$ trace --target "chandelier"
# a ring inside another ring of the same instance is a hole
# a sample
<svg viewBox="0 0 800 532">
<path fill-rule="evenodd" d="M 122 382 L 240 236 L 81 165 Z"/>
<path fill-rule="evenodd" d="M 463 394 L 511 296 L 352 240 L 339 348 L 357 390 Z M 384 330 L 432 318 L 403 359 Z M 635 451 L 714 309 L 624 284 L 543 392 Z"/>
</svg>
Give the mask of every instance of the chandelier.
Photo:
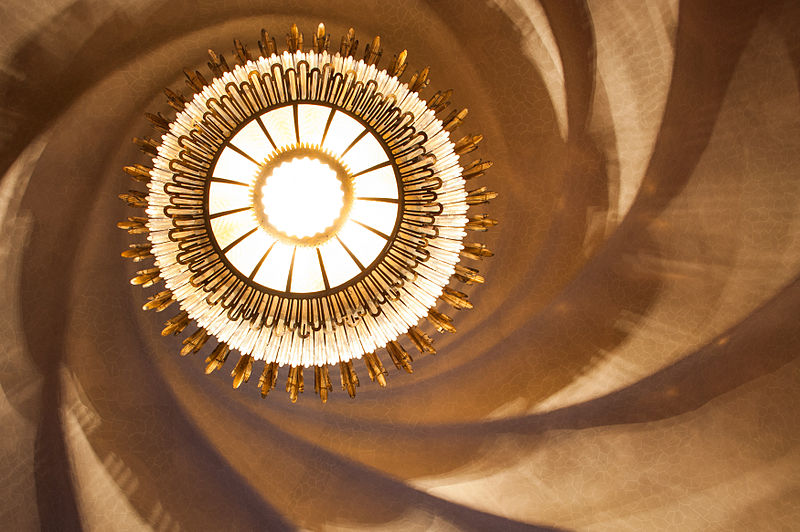
<svg viewBox="0 0 800 532">
<path fill-rule="evenodd" d="M 163 282 L 166 288 L 150 296 L 143 308 L 161 312 L 177 301 L 181 312 L 167 320 L 161 335 L 181 334 L 194 322 L 198 328 L 183 338 L 181 356 L 199 352 L 211 338 L 217 344 L 206 357 L 206 374 L 223 367 L 232 350 L 241 355 L 231 373 L 234 388 L 249 380 L 255 361 L 265 363 L 258 383 L 264 397 L 275 387 L 280 368 L 287 368 L 286 389 L 293 403 L 304 388 L 303 370 L 313 370 L 314 390 L 325 403 L 332 387 L 329 368 L 338 366 L 342 388 L 353 398 L 359 383 L 353 362 L 362 359 L 370 379 L 385 387 L 387 372 L 378 353 L 383 349 L 397 368 L 412 373 L 412 357 L 401 342 L 403 336 L 421 353 L 436 354 L 431 338 L 417 326 L 426 318 L 438 332 L 455 332 L 452 318 L 436 308 L 440 301 L 458 309 L 473 308 L 465 293 L 447 285 L 453 280 L 469 285 L 484 282 L 477 269 L 459 264 L 462 258 L 476 261 L 493 254 L 482 244 L 464 242 L 466 230 L 483 231 L 498 223 L 484 214 L 468 216 L 468 207 L 485 203 L 497 195 L 482 187 L 467 192 L 464 182 L 482 175 L 492 162 L 460 159 L 477 148 L 482 135 L 450 136 L 468 114 L 466 108 L 445 114 L 452 90 L 437 92 L 424 101 L 419 93 L 428 86 L 428 67 L 401 81 L 408 62 L 405 49 L 382 71 L 377 66 L 384 52 L 378 36 L 359 54 L 354 29 L 348 30 L 335 54 L 329 52 L 330 37 L 320 23 L 309 49 L 304 49 L 303 35 L 294 24 L 286 36 L 287 49 L 280 54 L 274 38 L 262 29 L 258 57 L 238 40 L 234 41 L 237 65 L 230 68 L 224 56 L 209 50 L 210 81 L 199 71 L 183 70 L 192 96 L 165 89 L 168 104 L 177 112 L 172 120 L 159 113 L 146 115 L 160 137 L 133 139 L 153 163 L 125 166 L 126 173 L 148 188 L 119 195 L 130 206 L 144 209 L 146 216 L 132 216 L 117 225 L 135 235 L 146 235 L 147 241 L 132 244 L 121 255 L 137 262 L 153 258 L 155 266 L 139 270 L 130 283 L 147 288 Z"/>
</svg>

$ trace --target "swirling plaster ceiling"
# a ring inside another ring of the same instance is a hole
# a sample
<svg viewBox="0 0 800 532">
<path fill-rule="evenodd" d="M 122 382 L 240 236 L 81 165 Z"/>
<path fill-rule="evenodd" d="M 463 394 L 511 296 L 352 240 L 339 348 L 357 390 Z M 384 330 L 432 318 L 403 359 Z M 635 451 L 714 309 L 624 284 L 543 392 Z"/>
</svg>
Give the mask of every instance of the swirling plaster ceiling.
<svg viewBox="0 0 800 532">
<path fill-rule="evenodd" d="M 0 291 L 4 304 L 0 323 L 1 523 L 6 530 L 348 529 L 504 530 L 540 527 L 563 529 L 787 529 L 800 520 L 800 361 L 800 177 L 799 6 L 791 1 L 543 0 L 356 2 L 187 2 L 99 0 L 13 0 L 0 5 L 1 42 Z M 128 214 L 114 196 L 130 187 L 119 168 L 141 158 L 129 138 L 147 133 L 144 111 L 167 110 L 160 89 L 181 86 L 181 67 L 202 67 L 207 47 L 228 53 L 236 36 L 253 45 L 262 26 L 279 36 L 295 21 L 308 33 L 322 20 L 335 37 L 353 25 L 364 39 L 380 33 L 388 50 L 408 49 L 412 69 L 430 64 L 436 87 L 455 87 L 457 105 L 471 108 L 467 128 L 486 135 L 482 150 L 496 162 L 485 183 L 501 193 L 491 211 L 502 223 L 486 240 L 497 256 L 483 265 L 488 284 L 473 294 L 476 311 L 457 313 L 458 335 L 438 338 L 439 356 L 419 360 L 414 375 L 393 377 L 387 390 L 362 386 L 355 401 L 336 392 L 325 406 L 307 394 L 294 406 L 281 394 L 262 401 L 255 386 L 234 393 L 227 375 L 204 376 L 200 364 L 178 357 L 179 340 L 159 337 L 163 316 L 141 313 L 144 294 L 127 283 L 135 267 L 118 258 L 127 238 L 113 223 Z"/>
</svg>

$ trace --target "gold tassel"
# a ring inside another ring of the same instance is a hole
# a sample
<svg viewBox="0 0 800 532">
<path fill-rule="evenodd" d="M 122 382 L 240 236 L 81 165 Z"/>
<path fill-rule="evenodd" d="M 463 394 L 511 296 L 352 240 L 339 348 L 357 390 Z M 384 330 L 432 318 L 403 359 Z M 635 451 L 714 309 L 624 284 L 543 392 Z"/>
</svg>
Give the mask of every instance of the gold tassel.
<svg viewBox="0 0 800 532">
<path fill-rule="evenodd" d="M 152 126 L 156 130 L 161 133 L 168 133 L 170 121 L 165 118 L 160 112 L 155 114 L 147 112 L 145 116 Z"/>
<path fill-rule="evenodd" d="M 154 310 L 157 312 L 161 312 L 175 302 L 171 290 L 164 290 L 153 296 L 149 297 L 148 302 L 143 305 L 142 310 Z"/>
<path fill-rule="evenodd" d="M 442 122 L 444 122 L 443 129 L 446 131 L 450 132 L 456 129 L 460 125 L 462 124 L 464 120 L 468 113 L 468 109 L 466 108 L 460 111 L 452 111 L 450 115 Z"/>
<path fill-rule="evenodd" d="M 248 354 L 241 356 L 234 369 L 231 373 L 231 377 L 233 377 L 233 388 L 236 389 L 244 382 L 248 382 L 251 374 L 253 363 L 253 357 Z"/>
<path fill-rule="evenodd" d="M 477 269 L 456 265 L 454 274 L 455 278 L 464 283 L 469 285 L 474 284 L 481 284 L 485 282 L 484 277 L 480 275 Z"/>
<path fill-rule="evenodd" d="M 450 98 L 452 95 L 452 89 L 449 89 L 445 91 L 437 91 L 431 99 L 427 103 L 428 107 L 435 113 L 439 113 L 448 107 L 450 103 Z"/>
<path fill-rule="evenodd" d="M 139 285 L 145 288 L 149 287 L 161 281 L 160 272 L 158 267 L 146 269 L 137 271 L 137 276 L 130 280 L 132 285 Z"/>
<path fill-rule="evenodd" d="M 234 45 L 235 49 L 234 51 L 238 60 L 241 65 L 245 65 L 248 61 L 252 60 L 251 55 L 246 45 L 242 43 L 239 39 L 234 39 Z"/>
<path fill-rule="evenodd" d="M 455 333 L 456 329 L 452 324 L 452 318 L 431 308 L 428 313 L 427 317 L 430 323 L 436 328 L 438 332 L 442 333 L 446 332 Z"/>
<path fill-rule="evenodd" d="M 303 45 L 303 34 L 299 30 L 296 24 L 292 24 L 289 33 L 287 33 L 286 40 L 289 52 L 294 53 L 298 51 L 302 51 Z"/>
<path fill-rule="evenodd" d="M 126 193 L 122 193 L 118 195 L 118 198 L 125 202 L 129 207 L 140 208 L 147 208 L 147 193 L 135 190 L 130 190 Z"/>
<path fill-rule="evenodd" d="M 322 402 L 327 403 L 328 393 L 333 390 L 329 375 L 329 371 L 327 365 L 321 366 L 314 366 L 314 381 L 315 393 L 319 395 Z"/>
<path fill-rule="evenodd" d="M 355 39 L 355 32 L 353 28 L 349 28 L 349 29 L 346 35 L 342 37 L 341 41 L 340 50 L 340 55 L 343 57 L 353 56 L 357 50 L 358 46 L 358 40 Z"/>
<path fill-rule="evenodd" d="M 390 341 L 385 347 L 388 352 L 397 369 L 403 369 L 409 373 L 413 373 L 413 369 L 411 365 L 412 358 L 398 342 L 394 341 Z"/>
<path fill-rule="evenodd" d="M 471 152 L 477 149 L 478 145 L 483 139 L 483 135 L 477 134 L 479 135 L 467 135 L 458 140 L 453 148 L 455 153 L 460 156 Z"/>
<path fill-rule="evenodd" d="M 379 62 L 382 55 L 381 42 L 380 36 L 376 36 L 371 43 L 366 46 L 365 49 L 364 62 L 368 65 L 377 65 Z"/>
<path fill-rule="evenodd" d="M 426 67 L 419 72 L 414 74 L 409 82 L 408 86 L 411 92 L 418 92 L 428 86 L 430 80 L 428 79 L 430 67 Z"/>
<path fill-rule="evenodd" d="M 261 376 L 260 376 L 258 384 L 262 398 L 264 398 L 269 394 L 270 390 L 274 389 L 276 385 L 278 374 L 278 364 L 275 362 L 265 363 L 265 366 Z"/>
<path fill-rule="evenodd" d="M 148 137 L 141 138 L 137 137 L 133 137 L 132 142 L 138 146 L 143 153 L 153 156 L 157 156 L 158 152 L 157 149 L 160 145 L 160 142 Z"/>
<path fill-rule="evenodd" d="M 462 177 L 466 180 L 472 179 L 484 175 L 485 171 L 494 165 L 492 161 L 485 161 L 478 159 L 466 166 L 462 173 Z"/>
<path fill-rule="evenodd" d="M 476 243 L 465 243 L 465 247 L 460 253 L 461 257 L 469 258 L 475 260 L 480 260 L 485 257 L 489 257 L 493 256 L 493 252 L 490 251 L 484 244 Z"/>
<path fill-rule="evenodd" d="M 277 49 L 276 42 L 274 38 L 269 36 L 268 32 L 264 28 L 261 31 L 261 40 L 258 41 L 258 45 L 262 56 L 265 57 L 269 57 L 277 53 Z"/>
<path fill-rule="evenodd" d="M 473 305 L 468 300 L 468 296 L 462 292 L 454 290 L 448 287 L 444 287 L 442 295 L 438 298 L 450 305 L 457 310 L 472 309 Z"/>
<path fill-rule="evenodd" d="M 407 50 L 404 49 L 400 54 L 394 57 L 391 67 L 386 71 L 390 76 L 399 77 L 403 74 L 407 66 Z"/>
<path fill-rule="evenodd" d="M 166 95 L 168 105 L 174 109 L 178 112 L 182 112 L 184 108 L 188 102 L 183 95 L 168 88 L 165 88 L 164 91 L 165 97 Z"/>
<path fill-rule="evenodd" d="M 186 83 L 189 88 L 195 93 L 201 92 L 208 83 L 204 77 L 201 72 L 197 71 L 192 72 L 189 68 L 184 68 L 183 71 L 186 78 Z"/>
<path fill-rule="evenodd" d="M 220 77 L 226 72 L 231 71 L 223 55 L 221 54 L 216 54 L 213 50 L 209 49 L 208 51 L 210 60 L 207 64 L 210 70 L 211 70 L 215 77 Z"/>
<path fill-rule="evenodd" d="M 437 350 L 433 347 L 433 343 L 431 338 L 417 327 L 413 326 L 408 330 L 407 335 L 420 353 L 427 353 L 435 355 Z"/>
<path fill-rule="evenodd" d="M 125 251 L 121 252 L 121 257 L 126 258 L 131 258 L 135 262 L 139 262 L 153 256 L 151 252 L 152 246 L 151 244 L 132 244 Z"/>
<path fill-rule="evenodd" d="M 468 230 L 484 232 L 488 230 L 488 228 L 492 227 L 498 224 L 497 220 L 489 218 L 487 214 L 481 214 L 469 218 L 469 220 L 465 227 Z"/>
<path fill-rule="evenodd" d="M 292 403 L 296 402 L 298 398 L 298 394 L 303 392 L 303 366 L 290 366 L 287 380 L 286 389 L 290 396 Z"/>
<path fill-rule="evenodd" d="M 117 225 L 118 228 L 126 230 L 131 234 L 143 234 L 148 232 L 146 224 L 148 220 L 143 217 L 128 217 L 126 221 L 118 222 Z"/>
<path fill-rule="evenodd" d="M 152 169 L 143 165 L 139 164 L 132 165 L 123 167 L 123 171 L 124 171 L 137 182 L 145 183 L 149 183 L 150 179 L 150 172 Z"/>
<path fill-rule="evenodd" d="M 483 204 L 487 203 L 498 196 L 498 192 L 489 191 L 485 186 L 468 192 L 466 199 L 467 205 L 471 206 Z"/>
<path fill-rule="evenodd" d="M 201 349 L 210 337 L 210 336 L 204 328 L 200 328 L 187 338 L 182 341 L 183 347 L 180 352 L 180 356 L 186 356 L 189 354 L 195 354 Z"/>
<path fill-rule="evenodd" d="M 226 343 L 219 343 L 211 353 L 205 360 L 206 367 L 204 373 L 209 374 L 218 369 L 222 368 L 228 357 L 230 352 L 230 349 Z"/>
<path fill-rule="evenodd" d="M 160 334 L 163 336 L 169 336 L 171 333 L 176 335 L 183 331 L 189 325 L 189 316 L 187 311 L 181 311 L 180 313 L 165 322 L 165 327 Z"/>
<path fill-rule="evenodd" d="M 317 53 L 321 53 L 327 50 L 329 45 L 330 36 L 326 34 L 325 26 L 322 22 L 318 26 L 317 31 L 313 37 L 313 47 Z"/>
<path fill-rule="evenodd" d="M 350 397 L 354 398 L 356 394 L 356 389 L 359 385 L 359 380 L 353 368 L 352 361 L 339 362 L 340 370 L 340 374 L 342 389 L 347 391 Z"/>
<path fill-rule="evenodd" d="M 371 381 L 377 381 L 381 387 L 385 387 L 387 383 L 386 378 L 388 374 L 381 362 L 376 353 L 371 352 L 363 354 L 363 359 Z"/>
</svg>

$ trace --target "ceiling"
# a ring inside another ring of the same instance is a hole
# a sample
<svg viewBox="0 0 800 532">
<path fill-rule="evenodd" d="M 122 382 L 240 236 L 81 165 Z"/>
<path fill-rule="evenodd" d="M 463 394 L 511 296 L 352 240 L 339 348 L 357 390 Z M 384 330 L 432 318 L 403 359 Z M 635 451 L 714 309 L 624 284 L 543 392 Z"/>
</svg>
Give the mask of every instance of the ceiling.
<svg viewBox="0 0 800 532">
<path fill-rule="evenodd" d="M 160 530 L 278 529 L 493 530 L 790 529 L 800 518 L 800 194 L 800 38 L 800 5 L 790 1 L 650 0 L 533 0 L 356 2 L 45 0 L 6 0 L 0 7 L 0 258 L 0 335 L 6 343 L 0 357 L 0 523 L 6 529 Z M 467 290 L 476 310 L 455 312 L 456 335 L 435 337 L 439 355 L 417 359 L 413 376 L 392 372 L 386 390 L 363 381 L 355 401 L 339 390 L 323 406 L 309 389 L 294 406 L 282 392 L 262 400 L 253 382 L 234 392 L 225 370 L 206 377 L 200 360 L 179 358 L 180 339 L 159 336 L 166 315 L 141 312 L 147 294 L 127 283 L 136 268 L 119 257 L 129 239 L 114 223 L 132 213 L 114 197 L 132 186 L 120 167 L 146 161 L 129 139 L 151 134 L 144 112 L 169 112 L 161 89 L 184 90 L 182 67 L 204 69 L 208 47 L 231 57 L 235 37 L 255 48 L 262 26 L 280 42 L 292 21 L 298 23 L 307 39 L 322 20 L 336 43 L 350 25 L 364 44 L 380 33 L 385 50 L 382 66 L 407 47 L 411 72 L 430 65 L 432 82 L 422 95 L 453 87 L 453 105 L 470 109 L 460 132 L 485 135 L 478 154 L 496 163 L 480 182 L 501 194 L 487 209 L 501 225 L 470 239 L 486 243 L 496 255 L 478 265 L 487 284 Z"/>
</svg>

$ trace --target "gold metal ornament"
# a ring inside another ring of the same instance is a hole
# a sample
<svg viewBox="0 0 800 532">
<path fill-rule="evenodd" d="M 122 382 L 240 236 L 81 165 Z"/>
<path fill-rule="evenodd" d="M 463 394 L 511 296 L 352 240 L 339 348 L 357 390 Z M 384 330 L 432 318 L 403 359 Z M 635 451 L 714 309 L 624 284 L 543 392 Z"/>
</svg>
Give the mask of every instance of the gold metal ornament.
<svg viewBox="0 0 800 532">
<path fill-rule="evenodd" d="M 116 225 L 131 234 L 147 236 L 120 253 L 136 263 L 153 259 L 154 265 L 138 270 L 130 283 L 147 288 L 164 282 L 165 286 L 150 296 L 142 309 L 160 312 L 177 302 L 180 311 L 165 322 L 161 335 L 178 335 L 196 323 L 182 342 L 181 357 L 200 352 L 213 337 L 217 343 L 205 359 L 206 374 L 224 367 L 232 350 L 240 354 L 231 374 L 234 389 L 249 381 L 255 363 L 264 363 L 258 382 L 262 398 L 275 388 L 279 372 L 286 372 L 286 390 L 293 403 L 304 391 L 304 374 L 313 375 L 314 391 L 324 404 L 333 390 L 329 368 L 337 364 L 341 388 L 352 398 L 360 384 L 353 361 L 362 359 L 370 380 L 385 388 L 388 374 L 378 354 L 382 349 L 397 369 L 412 374 L 412 357 L 401 342 L 402 337 L 421 354 L 437 354 L 431 338 L 418 326 L 424 317 L 436 331 L 455 333 L 454 319 L 436 308 L 440 302 L 456 310 L 473 309 L 467 292 L 448 286 L 452 279 L 468 286 L 485 282 L 477 269 L 459 264 L 460 259 L 481 260 L 494 254 L 479 242 L 463 243 L 467 230 L 483 233 L 498 223 L 486 213 L 467 215 L 469 207 L 483 206 L 498 195 L 484 186 L 467 191 L 465 181 L 482 177 L 493 163 L 467 157 L 483 140 L 482 134 L 451 135 L 467 121 L 467 108 L 446 112 L 454 91 L 450 89 L 423 96 L 431 81 L 429 67 L 420 68 L 404 82 L 400 79 L 410 66 L 407 50 L 388 55 L 379 35 L 369 40 L 361 53 L 355 31 L 351 27 L 330 54 L 331 37 L 320 23 L 308 41 L 295 23 L 285 32 L 285 51 L 279 51 L 275 37 L 262 29 L 256 47 L 235 38 L 230 65 L 224 55 L 209 50 L 208 71 L 183 69 L 189 95 L 168 88 L 163 91 L 173 114 L 147 113 L 146 118 L 157 135 L 132 139 L 151 163 L 124 166 L 124 173 L 148 190 L 130 190 L 118 196 L 129 208 L 144 209 L 144 215 L 130 216 Z M 384 71 L 378 66 L 384 56 L 392 58 Z"/>
</svg>

